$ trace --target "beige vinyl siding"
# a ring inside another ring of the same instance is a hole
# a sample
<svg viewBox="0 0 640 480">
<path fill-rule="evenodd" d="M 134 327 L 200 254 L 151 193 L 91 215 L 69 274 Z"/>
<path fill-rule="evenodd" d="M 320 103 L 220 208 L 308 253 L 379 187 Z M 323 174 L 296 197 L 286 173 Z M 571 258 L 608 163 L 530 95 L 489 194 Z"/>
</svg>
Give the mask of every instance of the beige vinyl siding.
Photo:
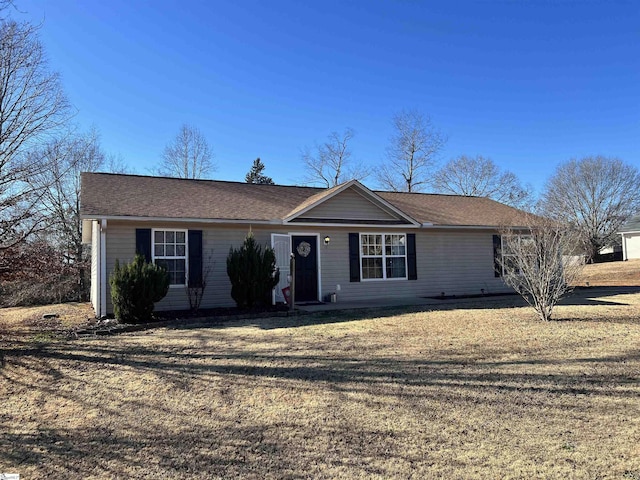
<svg viewBox="0 0 640 480">
<path fill-rule="evenodd" d="M 215 228 L 206 228 L 191 226 L 190 229 L 203 229 L 203 275 L 210 264 L 210 272 L 208 276 L 207 284 L 201 308 L 228 307 L 236 306 L 231 296 L 231 285 L 226 270 L 226 261 L 231 247 L 237 248 L 241 245 L 249 231 L 249 227 Z M 263 245 L 270 245 L 270 231 L 258 230 L 254 228 L 253 232 L 257 242 Z M 158 308 L 164 308 L 163 300 Z M 188 299 L 185 307 L 188 308 Z"/>
<path fill-rule="evenodd" d="M 349 282 L 348 233 L 398 233 L 395 229 L 391 232 L 380 229 L 351 229 L 329 231 L 331 242 L 328 247 L 321 246 L 322 260 L 322 290 L 324 295 L 336 291 L 336 285 L 340 284 L 341 290 L 337 293 L 338 301 L 365 300 L 369 298 L 395 297 L 436 296 L 443 292 L 447 295 L 481 294 L 483 288 L 486 293 L 509 292 L 509 288 L 505 286 L 501 279 L 494 276 L 492 235 L 496 232 L 480 230 L 457 231 L 451 230 L 407 230 L 403 233 L 416 233 L 417 280 L 368 280 L 357 282 Z"/>
<path fill-rule="evenodd" d="M 401 233 L 395 228 L 390 232 L 382 228 L 368 228 L 342 227 L 328 228 L 288 226 L 260 226 L 250 227 L 256 239 L 261 245 L 270 245 L 272 233 L 291 234 L 319 234 L 320 298 L 336 291 L 336 286 L 340 284 L 341 289 L 337 294 L 338 302 L 365 300 L 369 298 L 431 296 L 473 294 L 505 292 L 510 291 L 499 278 L 494 277 L 492 235 L 496 232 L 487 230 L 406 229 L 402 233 L 416 233 L 417 280 L 378 280 L 349 282 L 349 258 L 348 239 L 349 233 Z M 116 260 L 131 262 L 135 253 L 135 228 L 174 228 L 203 230 L 203 262 L 212 264 L 201 308 L 235 306 L 230 294 L 231 287 L 226 271 L 226 260 L 230 247 L 240 246 L 249 230 L 249 226 L 223 226 L 181 223 L 130 223 L 113 221 L 109 223 L 107 237 L 107 280 L 112 271 Z M 184 287 L 172 287 L 166 297 L 155 306 L 157 310 L 177 310 L 190 308 Z M 113 313 L 109 288 L 107 284 L 107 312 Z M 329 245 L 324 245 L 323 238 L 328 235 L 331 239 Z"/>
<path fill-rule="evenodd" d="M 107 225 L 106 236 L 106 253 L 107 257 L 106 264 L 107 269 L 106 276 L 107 283 L 106 288 L 106 307 L 109 314 L 113 313 L 113 306 L 111 300 L 111 289 L 109 284 L 109 280 L 115 266 L 116 258 L 121 264 L 131 262 L 135 255 L 135 227 L 130 224 L 124 225 L 109 221 Z"/>
<path fill-rule="evenodd" d="M 428 230 L 423 233 L 419 233 L 416 238 L 418 281 L 423 284 L 428 296 L 438 295 L 443 292 L 447 295 L 475 294 L 488 293 L 495 293 L 512 291 L 503 282 L 501 278 L 495 278 L 494 267 L 493 236 L 496 232 L 473 230 L 466 231 L 456 230 Z"/>
<path fill-rule="evenodd" d="M 349 220 L 398 220 L 399 217 L 386 210 L 367 199 L 352 189 L 347 189 L 317 206 L 301 215 L 300 218 L 330 219 Z"/>
<path fill-rule="evenodd" d="M 90 299 L 95 312 L 98 312 L 99 308 L 99 294 L 98 289 L 99 281 L 99 264 L 100 242 L 100 229 L 99 222 L 94 219 L 91 223 L 92 234 L 91 241 L 91 276 Z"/>
<path fill-rule="evenodd" d="M 167 228 L 203 230 L 203 263 L 212 264 L 202 302 L 201 308 L 225 307 L 236 306 L 230 295 L 231 287 L 226 271 L 226 259 L 231 246 L 237 247 L 241 245 L 249 230 L 249 226 L 243 227 L 212 227 L 200 224 L 193 224 L 156 222 L 145 224 L 113 221 L 109 223 L 107 238 L 107 280 L 111 274 L 117 258 L 122 263 L 132 261 L 135 255 L 136 228 Z M 185 287 L 179 286 L 172 286 L 165 298 L 156 304 L 156 310 L 160 311 L 189 309 L 189 304 Z M 270 245 L 270 235 L 273 230 L 257 229 L 252 229 L 258 242 L 264 245 Z M 107 311 L 113 314 L 113 307 L 111 301 L 110 286 L 107 284 Z M 207 269 L 207 265 L 203 265 L 203 274 Z"/>
</svg>

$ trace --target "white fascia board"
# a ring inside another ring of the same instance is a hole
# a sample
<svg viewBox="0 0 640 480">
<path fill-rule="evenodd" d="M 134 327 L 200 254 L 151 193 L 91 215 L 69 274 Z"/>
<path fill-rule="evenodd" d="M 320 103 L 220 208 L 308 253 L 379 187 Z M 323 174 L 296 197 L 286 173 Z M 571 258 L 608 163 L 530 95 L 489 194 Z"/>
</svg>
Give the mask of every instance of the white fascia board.
<svg viewBox="0 0 640 480">
<path fill-rule="evenodd" d="M 176 217 L 155 217 L 133 216 L 93 215 L 80 215 L 81 220 L 95 220 L 145 222 L 166 222 L 189 223 L 218 224 L 238 224 L 273 225 L 327 227 L 341 227 L 394 228 L 392 229 L 409 228 L 442 229 L 472 229 L 497 230 L 505 227 L 495 226 L 470 225 L 466 226 L 450 225 L 438 225 L 427 222 L 421 224 L 411 219 L 411 223 L 396 225 L 365 224 L 361 223 L 336 223 L 314 222 L 292 222 L 287 220 L 277 219 L 267 220 L 233 219 L 188 218 Z M 509 226 L 508 228 L 519 230 L 528 230 L 528 227 L 520 226 Z M 622 235 L 630 233 L 640 233 L 640 231 L 636 232 L 627 232 L 619 233 Z"/>
<path fill-rule="evenodd" d="M 282 224 L 282 220 L 277 219 L 275 220 L 227 219 L 188 218 L 176 217 L 155 217 L 133 216 L 118 216 L 102 215 L 98 216 L 94 215 L 81 215 L 81 219 L 91 220 L 96 219 L 104 219 L 112 221 L 124 221 L 147 222 L 163 222 L 196 223 L 221 224 L 263 224 L 267 225 L 272 224 Z"/>
<path fill-rule="evenodd" d="M 352 180 L 334 189 L 334 191 L 327 195 L 322 197 L 311 204 L 307 206 L 301 210 L 295 213 L 284 218 L 284 222 L 288 222 L 293 219 L 298 217 L 310 210 L 330 199 L 339 193 L 343 191 L 351 186 L 357 181 Z"/>
<path fill-rule="evenodd" d="M 382 205 L 410 223 L 418 227 L 421 225 L 414 219 L 366 187 L 356 180 L 352 180 L 337 188 L 330 194 L 321 198 L 317 201 L 309 205 L 300 211 L 292 215 L 285 217 L 284 221 L 289 222 L 294 219 L 299 217 L 310 210 L 327 201 L 348 188 L 355 187 L 357 193 L 375 205 L 373 198 Z M 379 209 L 380 206 L 376 205 Z"/>
<path fill-rule="evenodd" d="M 506 227 L 502 226 L 493 226 L 471 225 L 466 226 L 464 225 L 460 226 L 456 225 L 440 225 L 426 224 L 422 224 L 422 228 L 435 229 L 447 229 L 470 230 L 468 229 L 477 230 L 500 230 L 506 228 L 516 230 L 530 230 L 530 227 L 520 226 L 510 226 Z"/>
<path fill-rule="evenodd" d="M 299 226 L 310 227 L 340 227 L 357 228 L 396 229 L 405 229 L 409 228 L 414 229 L 420 228 L 420 225 L 412 224 L 377 224 L 355 223 L 335 223 L 313 222 L 282 222 L 282 224 L 291 227 Z"/>
</svg>

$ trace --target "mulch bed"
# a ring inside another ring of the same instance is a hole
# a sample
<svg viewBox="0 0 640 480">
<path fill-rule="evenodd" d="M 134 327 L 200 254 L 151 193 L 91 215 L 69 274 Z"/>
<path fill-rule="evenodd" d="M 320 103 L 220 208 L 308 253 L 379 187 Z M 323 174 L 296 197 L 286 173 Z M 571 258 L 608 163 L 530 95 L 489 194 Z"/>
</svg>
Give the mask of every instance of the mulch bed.
<svg viewBox="0 0 640 480">
<path fill-rule="evenodd" d="M 236 320 L 271 317 L 285 317 L 302 313 L 298 311 L 291 312 L 286 305 L 277 305 L 264 308 L 242 309 L 235 307 L 201 309 L 194 311 L 175 310 L 155 312 L 151 321 L 146 323 L 132 324 L 119 323 L 113 318 L 95 321 L 96 323 L 69 332 L 69 337 L 103 336 L 129 332 L 139 331 L 170 326 L 179 326 L 197 324 L 219 325 L 225 322 Z"/>
<path fill-rule="evenodd" d="M 289 307 L 285 305 L 275 305 L 266 307 L 247 309 L 243 309 L 236 307 L 198 309 L 197 311 L 192 311 L 178 310 L 154 312 L 154 316 L 160 321 L 164 320 L 177 319 L 212 317 L 223 317 L 258 314 L 264 316 L 274 313 L 285 312 L 289 312 Z"/>
<path fill-rule="evenodd" d="M 439 300 L 465 299 L 482 298 L 493 297 L 514 296 L 519 294 L 513 292 L 506 292 L 502 293 L 491 293 L 479 294 L 457 295 L 448 295 L 428 296 L 423 298 Z"/>
</svg>

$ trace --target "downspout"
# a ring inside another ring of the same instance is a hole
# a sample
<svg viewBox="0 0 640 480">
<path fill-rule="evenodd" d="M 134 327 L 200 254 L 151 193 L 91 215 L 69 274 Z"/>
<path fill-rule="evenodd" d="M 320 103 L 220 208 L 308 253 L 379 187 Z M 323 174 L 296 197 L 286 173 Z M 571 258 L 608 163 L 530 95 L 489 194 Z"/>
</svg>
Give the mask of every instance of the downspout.
<svg viewBox="0 0 640 480">
<path fill-rule="evenodd" d="M 100 310 L 98 314 L 99 318 L 105 317 L 107 313 L 106 301 L 107 289 L 107 277 L 106 240 L 107 220 L 102 218 L 100 228 Z"/>
</svg>

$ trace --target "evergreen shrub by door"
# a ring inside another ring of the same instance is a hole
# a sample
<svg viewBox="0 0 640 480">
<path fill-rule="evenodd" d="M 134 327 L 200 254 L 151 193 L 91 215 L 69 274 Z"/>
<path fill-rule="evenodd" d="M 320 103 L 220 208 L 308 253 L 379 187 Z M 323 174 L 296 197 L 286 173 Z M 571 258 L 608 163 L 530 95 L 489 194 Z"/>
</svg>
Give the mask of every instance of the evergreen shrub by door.
<svg viewBox="0 0 640 480">
<path fill-rule="evenodd" d="M 279 271 L 276 266 L 275 252 L 269 247 L 262 248 L 256 241 L 252 233 L 249 233 L 245 239 L 243 245 L 238 249 L 231 248 L 227 260 L 227 272 L 232 286 L 231 295 L 239 308 L 250 308 L 271 305 L 271 293 L 273 289 L 279 283 Z"/>
<path fill-rule="evenodd" d="M 121 266 L 116 259 L 115 268 L 109 280 L 111 288 L 111 295 L 115 316 L 119 321 L 127 323 L 141 323 L 150 321 L 154 307 L 154 303 L 165 297 L 168 292 L 170 279 L 166 269 L 153 263 L 146 262 L 144 256 L 137 254 L 132 263 Z"/>
</svg>

